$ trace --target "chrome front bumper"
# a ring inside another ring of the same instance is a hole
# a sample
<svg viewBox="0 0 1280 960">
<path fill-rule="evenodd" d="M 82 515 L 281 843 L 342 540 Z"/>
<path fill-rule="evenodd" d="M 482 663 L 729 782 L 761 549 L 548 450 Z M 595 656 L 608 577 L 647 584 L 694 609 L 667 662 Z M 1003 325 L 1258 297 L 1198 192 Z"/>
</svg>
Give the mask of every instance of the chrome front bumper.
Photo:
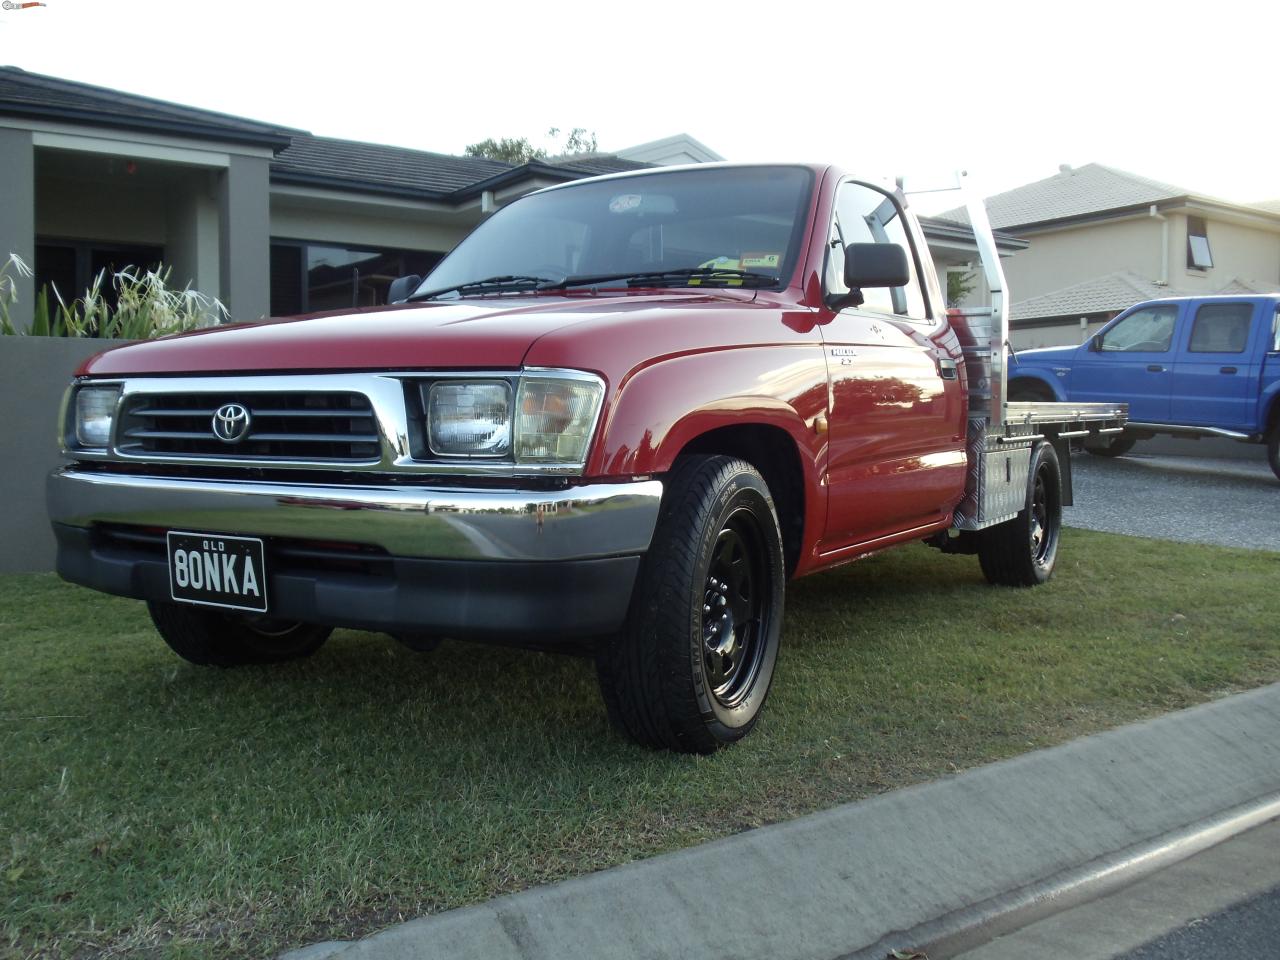
<svg viewBox="0 0 1280 960">
<path fill-rule="evenodd" d="M 579 560 L 638 555 L 647 550 L 656 524 L 663 484 L 656 480 L 615 484 L 586 484 L 558 490 L 436 488 L 401 485 L 344 486 L 139 476 L 80 470 L 72 467 L 52 472 L 47 481 L 48 511 L 53 524 L 84 528 L 102 523 L 215 533 L 354 543 L 381 547 L 394 557 L 525 562 Z"/>
</svg>

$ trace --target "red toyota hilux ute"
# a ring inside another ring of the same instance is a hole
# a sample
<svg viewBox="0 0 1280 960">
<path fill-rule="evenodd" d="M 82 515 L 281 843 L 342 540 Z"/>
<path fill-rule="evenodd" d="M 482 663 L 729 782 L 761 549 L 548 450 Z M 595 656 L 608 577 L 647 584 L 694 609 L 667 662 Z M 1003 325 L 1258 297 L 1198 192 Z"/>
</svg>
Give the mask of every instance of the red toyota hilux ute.
<svg viewBox="0 0 1280 960">
<path fill-rule="evenodd" d="M 977 554 L 991 582 L 1034 586 L 1053 573 L 1062 506 L 1071 501 L 1068 445 L 1076 438 L 1119 433 L 1126 413 L 1120 405 L 1005 402 L 1006 290 L 984 214 L 970 208 L 993 304 L 984 310 L 946 311 L 923 235 L 902 194 L 818 165 L 710 165 L 595 178 L 532 193 L 496 211 L 425 278 L 401 278 L 387 307 L 213 329 L 114 349 L 85 362 L 68 391 L 60 427 L 68 463 L 49 477 L 48 503 L 64 579 L 146 602 L 161 637 L 189 662 L 222 666 L 284 660 L 313 653 L 336 626 L 384 631 L 425 650 L 443 636 L 592 652 L 611 718 L 642 744 L 702 753 L 741 738 L 755 725 L 775 673 L 786 581 L 898 544 L 926 540 L 948 552 Z"/>
</svg>

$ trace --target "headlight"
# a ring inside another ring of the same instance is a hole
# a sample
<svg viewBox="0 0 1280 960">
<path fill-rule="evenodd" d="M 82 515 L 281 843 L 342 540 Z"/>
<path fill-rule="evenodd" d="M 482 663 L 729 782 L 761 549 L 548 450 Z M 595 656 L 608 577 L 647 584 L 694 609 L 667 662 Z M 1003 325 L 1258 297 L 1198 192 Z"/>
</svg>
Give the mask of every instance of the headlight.
<svg viewBox="0 0 1280 960">
<path fill-rule="evenodd" d="M 114 414 L 121 388 L 117 385 L 106 387 L 85 386 L 77 391 L 75 399 L 75 437 L 80 446 L 92 448 L 104 448 L 108 446 L 112 430 Z"/>
<path fill-rule="evenodd" d="M 603 394 L 603 385 L 596 379 L 576 379 L 527 375 L 520 378 L 516 404 L 515 433 L 515 462 L 520 463 L 548 463 L 581 464 L 585 459 Z"/>
<path fill-rule="evenodd" d="M 511 451 L 511 435 L 510 386 L 504 381 L 443 381 L 431 385 L 427 402 L 430 450 L 437 455 L 471 457 L 506 457 Z"/>
</svg>

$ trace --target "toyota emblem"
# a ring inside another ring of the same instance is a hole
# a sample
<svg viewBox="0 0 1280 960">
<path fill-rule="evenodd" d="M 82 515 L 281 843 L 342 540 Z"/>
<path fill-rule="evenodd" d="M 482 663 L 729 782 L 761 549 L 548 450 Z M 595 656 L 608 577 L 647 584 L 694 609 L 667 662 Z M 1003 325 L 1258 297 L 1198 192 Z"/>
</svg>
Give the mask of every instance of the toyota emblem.
<svg viewBox="0 0 1280 960">
<path fill-rule="evenodd" d="M 214 412 L 212 419 L 212 431 L 215 437 L 226 443 L 240 443 L 248 434 L 251 418 L 249 411 L 245 406 L 239 403 L 225 403 Z"/>
</svg>

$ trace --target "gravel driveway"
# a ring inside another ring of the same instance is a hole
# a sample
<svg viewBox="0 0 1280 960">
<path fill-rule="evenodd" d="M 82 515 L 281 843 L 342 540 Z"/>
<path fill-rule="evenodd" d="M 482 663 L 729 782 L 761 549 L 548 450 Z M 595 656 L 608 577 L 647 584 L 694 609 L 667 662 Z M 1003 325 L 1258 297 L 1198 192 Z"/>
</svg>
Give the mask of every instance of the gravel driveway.
<svg viewBox="0 0 1280 960">
<path fill-rule="evenodd" d="M 1226 459 L 1143 453 L 1141 444 L 1133 453 L 1113 460 L 1082 453 L 1072 455 L 1076 506 L 1064 510 L 1064 522 L 1066 526 L 1171 540 L 1280 551 L 1280 482 L 1272 473 L 1264 458 Z"/>
</svg>

